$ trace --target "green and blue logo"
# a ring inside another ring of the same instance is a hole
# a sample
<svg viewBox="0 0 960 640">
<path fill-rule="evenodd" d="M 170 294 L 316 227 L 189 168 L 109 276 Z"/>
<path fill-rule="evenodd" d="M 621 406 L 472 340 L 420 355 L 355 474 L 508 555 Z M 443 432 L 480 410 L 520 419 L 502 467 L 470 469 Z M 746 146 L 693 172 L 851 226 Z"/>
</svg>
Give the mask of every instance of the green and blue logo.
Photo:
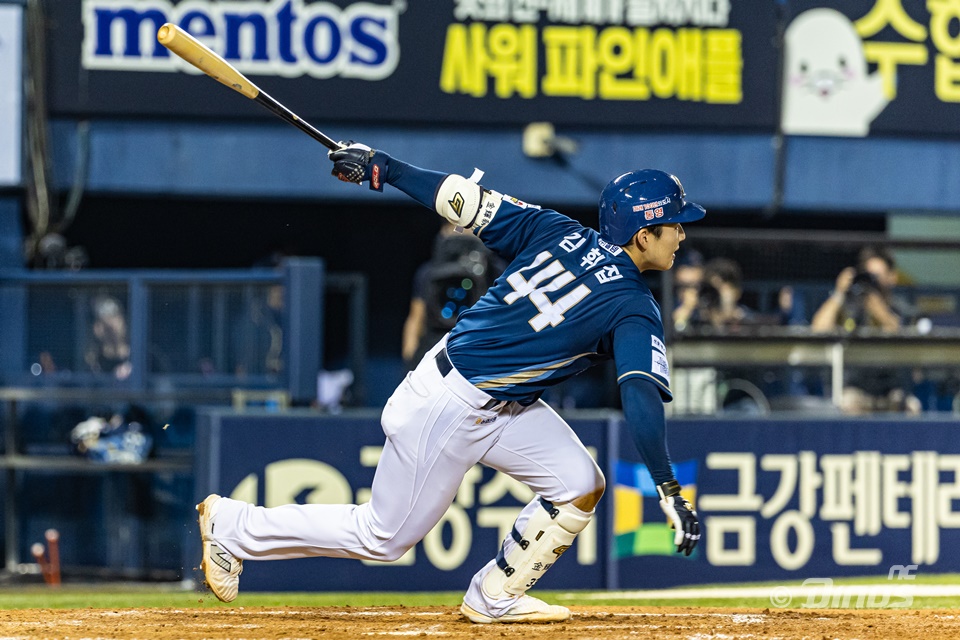
<svg viewBox="0 0 960 640">
<path fill-rule="evenodd" d="M 651 555 L 685 556 L 675 554 L 674 534 L 660 508 L 658 492 L 645 464 L 617 461 L 614 491 L 614 538 L 613 555 L 617 558 Z M 674 475 L 682 486 L 681 494 L 695 506 L 697 490 L 697 460 L 690 460 L 673 464 Z M 696 549 L 690 558 L 697 556 Z"/>
</svg>

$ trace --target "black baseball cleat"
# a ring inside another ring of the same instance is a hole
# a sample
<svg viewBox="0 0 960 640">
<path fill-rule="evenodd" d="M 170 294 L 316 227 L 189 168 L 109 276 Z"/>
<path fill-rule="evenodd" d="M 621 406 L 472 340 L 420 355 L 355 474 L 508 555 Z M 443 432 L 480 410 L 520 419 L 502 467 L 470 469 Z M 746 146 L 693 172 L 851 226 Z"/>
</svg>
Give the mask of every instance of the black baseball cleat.
<svg viewBox="0 0 960 640">
<path fill-rule="evenodd" d="M 239 577 L 242 572 L 242 560 L 235 558 L 218 544 L 213 537 L 214 522 L 221 497 L 215 494 L 211 494 L 196 506 L 199 516 L 198 520 L 202 541 L 202 554 L 201 569 L 204 573 L 205 583 L 212 593 L 220 600 L 224 602 L 231 602 L 237 597 L 239 589 Z"/>
</svg>

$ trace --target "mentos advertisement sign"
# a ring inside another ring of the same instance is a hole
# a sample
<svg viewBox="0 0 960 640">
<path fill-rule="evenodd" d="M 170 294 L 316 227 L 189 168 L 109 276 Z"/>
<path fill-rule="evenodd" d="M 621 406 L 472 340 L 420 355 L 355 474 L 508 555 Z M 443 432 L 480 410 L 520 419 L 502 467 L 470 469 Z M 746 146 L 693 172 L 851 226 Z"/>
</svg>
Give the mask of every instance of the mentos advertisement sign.
<svg viewBox="0 0 960 640">
<path fill-rule="evenodd" d="M 83 40 L 82 47 L 82 64 L 85 69 L 155 72 L 197 71 L 157 42 L 156 33 L 164 23 L 171 22 L 180 26 L 244 73 L 280 76 L 290 78 L 307 75 L 316 78 L 342 77 L 380 80 L 394 73 L 400 57 L 399 34 L 399 9 L 395 6 L 359 2 L 342 8 L 325 2 L 305 4 L 300 0 L 275 0 L 271 2 L 183 2 L 112 0 L 87 0 L 82 3 Z"/>
</svg>

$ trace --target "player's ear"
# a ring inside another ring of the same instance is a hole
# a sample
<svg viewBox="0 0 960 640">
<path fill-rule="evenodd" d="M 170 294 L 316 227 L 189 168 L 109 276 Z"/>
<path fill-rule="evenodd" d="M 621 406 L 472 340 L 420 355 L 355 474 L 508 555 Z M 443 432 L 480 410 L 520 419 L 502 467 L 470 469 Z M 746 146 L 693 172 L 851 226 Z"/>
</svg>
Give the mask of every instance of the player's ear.
<svg viewBox="0 0 960 640">
<path fill-rule="evenodd" d="M 633 240 L 635 245 L 640 251 L 646 251 L 649 245 L 649 235 L 646 227 L 639 229 L 635 235 Z"/>
</svg>

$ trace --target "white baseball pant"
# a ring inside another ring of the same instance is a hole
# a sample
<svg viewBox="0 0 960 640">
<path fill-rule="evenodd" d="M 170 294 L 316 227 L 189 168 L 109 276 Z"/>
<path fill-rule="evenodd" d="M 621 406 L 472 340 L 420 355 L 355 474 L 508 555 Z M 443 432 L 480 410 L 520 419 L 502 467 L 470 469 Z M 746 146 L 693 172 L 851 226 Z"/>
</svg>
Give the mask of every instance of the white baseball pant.
<svg viewBox="0 0 960 640">
<path fill-rule="evenodd" d="M 491 409 L 482 408 L 494 399 L 471 384 L 454 369 L 442 377 L 436 359 L 446 342 L 446 337 L 433 347 L 393 393 L 383 410 L 381 421 L 386 440 L 375 474 L 370 501 L 362 505 L 322 504 L 293 505 L 265 508 L 226 498 L 220 501 L 215 524 L 215 539 L 231 554 L 243 560 L 266 560 L 324 556 L 389 561 L 397 559 L 433 529 L 455 498 L 463 476 L 478 462 L 510 475 L 550 502 L 567 503 L 604 487 L 602 473 L 575 433 L 560 416 L 541 400 L 525 408 L 515 403 L 499 403 Z M 477 605 L 479 577 L 496 566 L 493 560 L 475 576 L 468 595 Z M 521 513 L 516 526 L 521 531 L 534 509 L 540 508 L 537 496 Z M 486 610 L 496 614 L 498 603 L 486 601 Z M 505 551 L 509 552 L 515 542 L 507 535 Z"/>
</svg>

